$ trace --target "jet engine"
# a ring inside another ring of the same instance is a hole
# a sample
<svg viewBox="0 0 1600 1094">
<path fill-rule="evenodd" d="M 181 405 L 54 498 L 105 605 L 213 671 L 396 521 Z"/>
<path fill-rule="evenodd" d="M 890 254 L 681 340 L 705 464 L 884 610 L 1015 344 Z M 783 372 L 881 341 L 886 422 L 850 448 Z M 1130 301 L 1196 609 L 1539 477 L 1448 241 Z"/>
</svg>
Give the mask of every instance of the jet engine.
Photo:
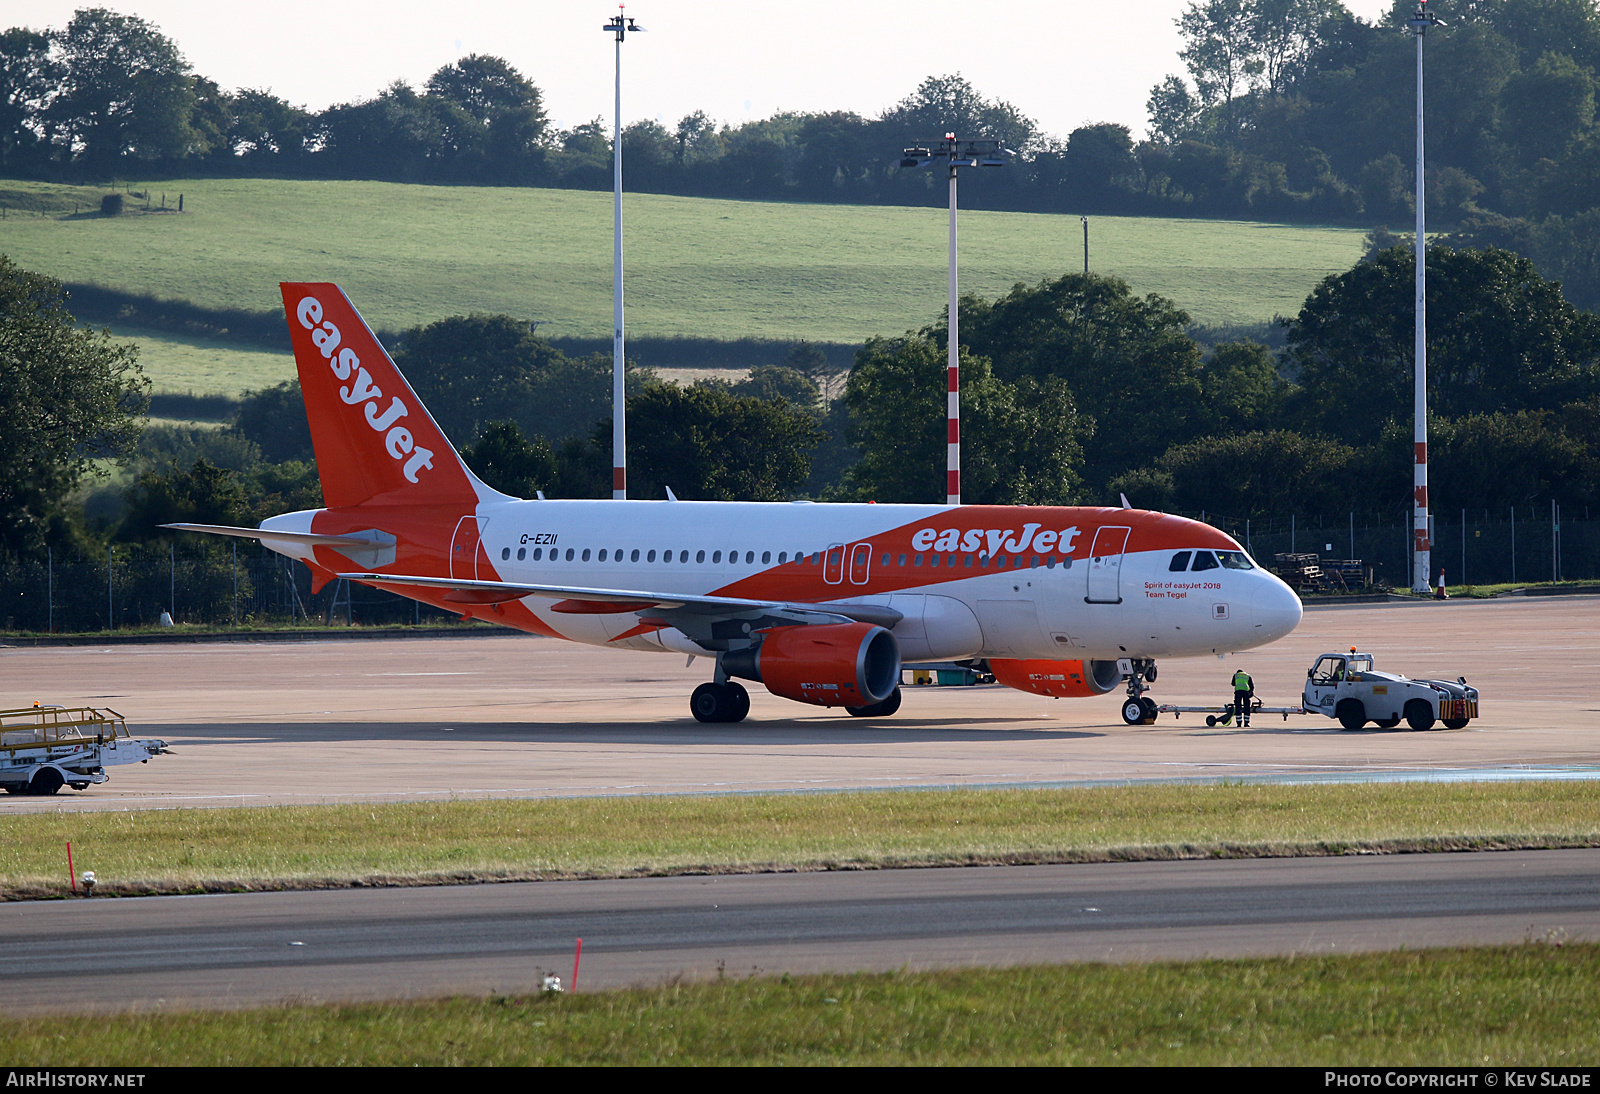
<svg viewBox="0 0 1600 1094">
<path fill-rule="evenodd" d="M 1058 661 L 1051 660 L 989 659 L 989 667 L 997 682 L 1014 689 L 1051 697 L 1090 697 L 1108 693 L 1120 684 L 1122 676 L 1115 661 L 1092 660 Z"/>
<path fill-rule="evenodd" d="M 759 647 L 728 652 L 722 656 L 721 666 L 729 675 L 759 681 L 772 693 L 792 700 L 824 706 L 863 707 L 886 700 L 900 683 L 901 657 L 894 635 L 881 626 L 860 622 L 832 624 L 782 626 L 767 631 Z"/>
</svg>

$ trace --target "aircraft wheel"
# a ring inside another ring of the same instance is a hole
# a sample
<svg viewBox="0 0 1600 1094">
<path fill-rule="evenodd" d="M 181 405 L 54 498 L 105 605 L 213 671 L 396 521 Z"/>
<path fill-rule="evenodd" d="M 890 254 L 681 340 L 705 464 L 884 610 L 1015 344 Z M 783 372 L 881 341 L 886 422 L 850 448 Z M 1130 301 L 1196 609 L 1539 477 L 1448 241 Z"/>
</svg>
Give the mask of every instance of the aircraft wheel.
<svg viewBox="0 0 1600 1094">
<path fill-rule="evenodd" d="M 65 781 L 59 772 L 51 768 L 44 768 L 36 773 L 29 786 L 29 793 L 41 796 L 49 796 L 57 793 Z"/>
<path fill-rule="evenodd" d="M 1406 703 L 1404 709 L 1404 716 L 1407 723 L 1412 730 L 1419 731 L 1426 731 L 1433 727 L 1435 720 L 1432 710 L 1426 700 L 1414 699 Z"/>
<path fill-rule="evenodd" d="M 1444 726 L 1448 729 L 1455 730 L 1463 728 L 1468 724 L 1469 719 L 1461 718 L 1452 718 L 1443 720 Z"/>
<path fill-rule="evenodd" d="M 878 703 L 860 707 L 846 707 L 847 712 L 853 717 L 888 717 L 897 712 L 901 704 L 901 689 L 897 686 L 890 696 Z"/>
<path fill-rule="evenodd" d="M 735 723 L 743 721 L 748 715 L 750 708 L 750 699 L 748 691 L 739 683 L 731 681 L 726 685 L 731 701 L 729 715 L 726 720 Z"/>
<path fill-rule="evenodd" d="M 1157 676 L 1157 667 L 1153 661 L 1148 666 L 1144 675 L 1146 680 L 1151 683 L 1156 682 Z"/>
<path fill-rule="evenodd" d="M 1353 731 L 1362 729 L 1368 721 L 1363 703 L 1358 700 L 1346 699 L 1339 702 L 1336 708 L 1336 717 L 1345 730 Z"/>
<path fill-rule="evenodd" d="M 1401 719 L 1397 716 L 1375 720 L 1375 725 L 1381 728 L 1387 729 L 1391 729 L 1397 726 Z"/>
<path fill-rule="evenodd" d="M 692 694 L 690 703 L 691 711 L 696 719 L 703 723 L 714 723 L 727 721 L 734 708 L 731 695 L 724 685 L 709 682 L 699 685 Z"/>
<path fill-rule="evenodd" d="M 1144 715 L 1143 724 L 1149 725 L 1154 724 L 1159 714 L 1158 706 L 1153 699 L 1146 696 L 1140 700 L 1144 710 Z"/>
<path fill-rule="evenodd" d="M 1143 700 L 1139 698 L 1128 698 L 1122 706 L 1122 717 L 1127 725 L 1140 725 L 1145 721 L 1146 711 Z"/>
</svg>

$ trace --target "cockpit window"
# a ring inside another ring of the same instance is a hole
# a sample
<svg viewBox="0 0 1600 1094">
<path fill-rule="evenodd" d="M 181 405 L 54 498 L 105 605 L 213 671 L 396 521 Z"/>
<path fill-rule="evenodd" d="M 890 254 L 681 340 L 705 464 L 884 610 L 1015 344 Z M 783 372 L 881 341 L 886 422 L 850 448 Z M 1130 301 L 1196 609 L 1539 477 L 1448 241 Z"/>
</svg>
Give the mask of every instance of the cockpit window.
<svg viewBox="0 0 1600 1094">
<path fill-rule="evenodd" d="M 1196 554 L 1193 566 L 1193 571 L 1199 571 L 1212 569 L 1218 567 L 1218 563 L 1215 555 L 1209 551 L 1198 551 Z"/>
<path fill-rule="evenodd" d="M 1217 555 L 1223 567 L 1236 570 L 1253 570 L 1254 565 L 1245 553 L 1241 551 L 1218 551 Z"/>
<path fill-rule="evenodd" d="M 1192 552 L 1188 551 L 1180 551 L 1173 556 L 1169 564 L 1169 572 L 1182 572 L 1188 569 L 1189 564 Z"/>
</svg>

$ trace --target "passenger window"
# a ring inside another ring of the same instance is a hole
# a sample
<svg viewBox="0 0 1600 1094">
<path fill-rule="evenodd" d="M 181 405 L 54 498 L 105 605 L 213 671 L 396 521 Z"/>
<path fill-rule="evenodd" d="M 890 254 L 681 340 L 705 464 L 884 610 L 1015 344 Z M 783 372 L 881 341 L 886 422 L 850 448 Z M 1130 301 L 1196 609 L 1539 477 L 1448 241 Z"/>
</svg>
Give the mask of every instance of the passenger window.
<svg viewBox="0 0 1600 1094">
<path fill-rule="evenodd" d="M 527 551 L 525 547 L 519 547 L 517 554 L 517 558 L 520 562 L 526 559 Z"/>
<path fill-rule="evenodd" d="M 1188 569 L 1192 553 L 1189 551 L 1180 551 L 1173 556 L 1169 563 L 1169 572 L 1182 572 Z"/>
<path fill-rule="evenodd" d="M 510 548 L 503 548 L 501 554 L 502 560 L 509 560 L 510 556 Z"/>
<path fill-rule="evenodd" d="M 779 553 L 778 561 L 780 565 L 785 564 L 788 559 L 788 553 L 785 551 Z"/>
<path fill-rule="evenodd" d="M 581 557 L 581 561 L 586 562 L 590 560 L 590 549 L 585 548 L 582 552 Z"/>
<path fill-rule="evenodd" d="M 630 557 L 632 562 L 638 562 L 640 557 L 640 553 L 639 549 L 632 549 Z"/>
<path fill-rule="evenodd" d="M 656 562 L 656 551 L 652 549 L 648 551 L 647 558 L 647 562 L 652 563 Z"/>
<path fill-rule="evenodd" d="M 907 556 L 901 553 L 898 557 L 898 561 L 897 565 L 900 567 L 905 567 L 907 562 Z"/>
<path fill-rule="evenodd" d="M 761 560 L 764 565 L 770 563 L 771 559 L 771 551 L 764 551 Z"/>
<path fill-rule="evenodd" d="M 688 563 L 688 553 L 686 549 L 680 552 L 679 563 Z"/>
<path fill-rule="evenodd" d="M 565 553 L 565 561 L 571 561 L 574 559 L 574 549 L 568 548 Z"/>
<path fill-rule="evenodd" d="M 598 556 L 598 561 L 603 562 L 607 561 L 607 549 L 600 549 Z"/>
<path fill-rule="evenodd" d="M 705 562 L 705 552 L 702 550 L 698 550 L 696 556 L 697 565 Z"/>
<path fill-rule="evenodd" d="M 720 564 L 722 559 L 722 552 L 719 550 L 713 552 L 712 560 L 714 564 Z"/>
<path fill-rule="evenodd" d="M 534 552 L 533 559 L 535 561 L 542 561 L 542 547 L 536 547 Z"/>
<path fill-rule="evenodd" d="M 754 551 L 746 551 L 745 564 L 754 564 Z"/>
<path fill-rule="evenodd" d="M 1219 567 L 1215 555 L 1208 551 L 1196 552 L 1193 567 L 1193 571 L 1202 571 Z"/>
</svg>

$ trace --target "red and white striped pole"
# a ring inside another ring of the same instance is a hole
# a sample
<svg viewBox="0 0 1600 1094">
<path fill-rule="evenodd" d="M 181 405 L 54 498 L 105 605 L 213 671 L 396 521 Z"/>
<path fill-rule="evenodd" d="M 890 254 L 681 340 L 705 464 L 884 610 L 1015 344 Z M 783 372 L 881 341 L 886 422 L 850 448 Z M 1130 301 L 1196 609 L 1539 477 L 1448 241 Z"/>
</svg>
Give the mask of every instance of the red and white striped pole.
<svg viewBox="0 0 1600 1094">
<path fill-rule="evenodd" d="M 957 176 L 955 134 L 949 132 L 945 135 L 949 148 L 949 236 L 947 374 L 947 505 L 957 506 L 961 504 L 960 472 L 961 468 L 960 433 L 958 284 L 957 263 Z"/>
<path fill-rule="evenodd" d="M 1431 555 L 1430 518 L 1428 496 L 1426 351 L 1426 272 L 1423 79 L 1423 39 L 1427 29 L 1441 22 L 1426 7 L 1426 0 L 1420 0 L 1418 8 L 1409 23 L 1416 37 L 1416 148 L 1415 209 L 1414 436 L 1413 565 L 1412 591 L 1426 595 L 1430 588 Z"/>
</svg>

